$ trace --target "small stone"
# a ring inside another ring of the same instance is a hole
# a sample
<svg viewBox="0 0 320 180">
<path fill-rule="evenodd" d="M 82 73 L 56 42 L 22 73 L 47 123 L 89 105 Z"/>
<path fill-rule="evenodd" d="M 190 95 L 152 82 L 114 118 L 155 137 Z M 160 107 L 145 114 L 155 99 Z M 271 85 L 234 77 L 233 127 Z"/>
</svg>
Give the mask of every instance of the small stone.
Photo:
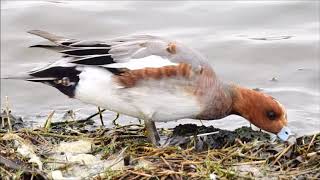
<svg viewBox="0 0 320 180">
<path fill-rule="evenodd" d="M 263 91 L 263 89 L 261 88 L 253 88 L 252 90 L 260 92 L 261 91 Z"/>
<path fill-rule="evenodd" d="M 217 178 L 216 174 L 212 173 L 209 175 L 209 179 L 212 180 L 216 180 Z"/>
<path fill-rule="evenodd" d="M 277 82 L 279 80 L 275 77 L 274 77 L 269 81 Z"/>
</svg>

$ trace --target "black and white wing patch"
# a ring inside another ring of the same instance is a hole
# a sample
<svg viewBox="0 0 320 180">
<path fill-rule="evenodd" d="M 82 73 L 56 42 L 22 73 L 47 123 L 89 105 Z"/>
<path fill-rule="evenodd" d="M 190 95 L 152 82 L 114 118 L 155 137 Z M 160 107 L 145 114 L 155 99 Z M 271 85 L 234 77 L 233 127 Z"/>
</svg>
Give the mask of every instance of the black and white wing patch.
<svg viewBox="0 0 320 180">
<path fill-rule="evenodd" d="M 37 45 L 31 47 L 42 47 L 55 50 L 59 47 L 64 50 L 58 51 L 66 57 L 72 57 L 71 63 L 87 65 L 104 65 L 116 63 L 126 63 L 138 59 L 145 59 L 150 56 L 157 56 L 170 61 L 173 63 L 184 63 L 192 65 L 193 67 L 204 66 L 209 66 L 207 60 L 197 52 L 189 48 L 178 42 L 170 41 L 157 36 L 143 35 L 135 35 L 116 38 L 105 41 L 86 41 L 62 37 L 43 31 L 37 30 L 33 30 L 28 32 L 34 34 L 49 40 L 56 45 Z"/>
</svg>

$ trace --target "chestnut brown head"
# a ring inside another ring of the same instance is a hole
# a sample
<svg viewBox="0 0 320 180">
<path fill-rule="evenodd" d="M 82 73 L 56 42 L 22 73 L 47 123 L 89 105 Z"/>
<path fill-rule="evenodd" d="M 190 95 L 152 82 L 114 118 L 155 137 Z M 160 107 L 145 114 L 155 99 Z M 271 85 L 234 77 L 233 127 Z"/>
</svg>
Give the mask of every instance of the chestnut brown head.
<svg viewBox="0 0 320 180">
<path fill-rule="evenodd" d="M 233 108 L 232 112 L 245 118 L 253 124 L 258 127 L 264 130 L 278 135 L 279 138 L 285 141 L 288 140 L 289 136 L 293 134 L 287 126 L 287 114 L 284 106 L 272 97 L 263 93 L 248 89 L 239 87 L 238 86 L 234 88 L 233 99 Z"/>
</svg>

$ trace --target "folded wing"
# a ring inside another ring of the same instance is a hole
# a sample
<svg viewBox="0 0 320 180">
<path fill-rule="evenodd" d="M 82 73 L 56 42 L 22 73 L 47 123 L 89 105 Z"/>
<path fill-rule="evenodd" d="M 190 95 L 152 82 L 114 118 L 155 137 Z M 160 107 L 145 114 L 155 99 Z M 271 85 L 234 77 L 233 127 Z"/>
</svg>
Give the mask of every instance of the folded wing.
<svg viewBox="0 0 320 180">
<path fill-rule="evenodd" d="M 58 52 L 62 53 L 66 57 L 72 57 L 69 62 L 78 64 L 91 65 L 104 65 L 116 63 L 127 63 L 139 59 L 145 60 L 151 56 L 156 56 L 160 57 L 157 61 L 161 61 L 159 59 L 163 59 L 172 63 L 186 63 L 198 68 L 200 66 L 211 69 L 206 59 L 197 52 L 178 42 L 168 40 L 157 36 L 143 35 L 134 35 L 116 38 L 105 41 L 90 41 L 73 39 L 55 35 L 41 30 L 33 30 L 28 33 L 34 34 L 49 40 L 56 45 L 36 45 L 31 47 L 40 47 L 55 50 L 64 49 Z M 152 66 L 152 62 L 148 64 Z M 154 59 L 153 57 L 148 59 Z"/>
</svg>

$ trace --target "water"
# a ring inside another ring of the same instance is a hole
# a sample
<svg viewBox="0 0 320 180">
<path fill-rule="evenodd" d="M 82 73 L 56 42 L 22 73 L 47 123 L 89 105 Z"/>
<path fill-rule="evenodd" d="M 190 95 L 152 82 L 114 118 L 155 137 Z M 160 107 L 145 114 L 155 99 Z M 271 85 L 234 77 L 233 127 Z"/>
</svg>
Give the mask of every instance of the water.
<svg viewBox="0 0 320 180">
<path fill-rule="evenodd" d="M 208 57 L 219 77 L 228 82 L 233 82 L 251 88 L 261 88 L 284 104 L 288 112 L 289 126 L 300 135 L 320 132 L 320 106 L 319 30 L 319 22 L 320 10 L 318 1 L 310 2 L 279 1 L 269 2 L 238 1 L 234 2 L 185 2 L 181 1 L 169 2 L 146 2 L 142 1 L 116 2 L 92 2 L 78 1 L 74 2 L 50 1 L 1 1 L 1 76 L 29 70 L 39 65 L 56 60 L 59 56 L 55 53 L 44 50 L 26 48 L 31 45 L 46 41 L 26 33 L 27 30 L 40 29 L 74 38 L 100 40 L 135 33 L 147 33 L 163 36 L 181 41 L 198 50 Z M 97 107 L 84 104 L 76 100 L 69 99 L 53 88 L 38 83 L 7 80 L 1 80 L 1 104 L 3 108 L 5 95 L 9 97 L 10 107 L 16 115 L 20 115 L 32 126 L 41 126 L 52 109 L 56 111 L 55 119 L 59 119 L 66 110 L 75 109 L 77 117 L 84 117 L 95 112 Z M 245 120 L 236 116 L 231 116 L 222 120 L 205 122 L 206 125 L 213 125 L 220 128 L 233 129 L 249 123 Z M 181 120 L 177 122 L 159 123 L 157 127 L 172 127 L 179 123 L 199 123 L 199 121 Z M 105 115 L 105 126 L 110 126 L 114 113 L 108 111 Z M 119 123 L 127 123 L 137 120 L 122 115 Z"/>
</svg>

